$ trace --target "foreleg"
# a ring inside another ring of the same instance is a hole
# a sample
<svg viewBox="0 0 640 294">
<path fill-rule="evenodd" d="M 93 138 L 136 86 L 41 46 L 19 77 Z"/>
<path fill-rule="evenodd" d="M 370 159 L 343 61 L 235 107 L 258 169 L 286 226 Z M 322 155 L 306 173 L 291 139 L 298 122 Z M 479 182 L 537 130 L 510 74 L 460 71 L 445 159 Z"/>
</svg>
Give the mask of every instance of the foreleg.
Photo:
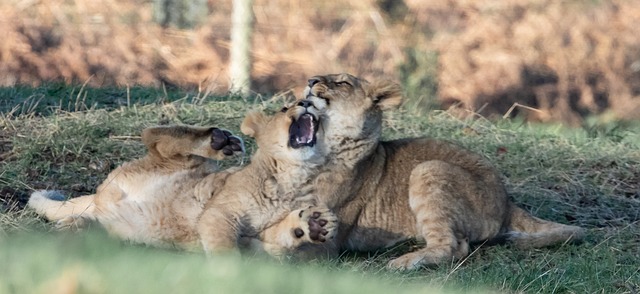
<svg viewBox="0 0 640 294">
<path fill-rule="evenodd" d="M 244 145 L 242 140 L 238 137 L 233 135 L 228 131 L 211 127 L 181 126 L 158 126 L 144 129 L 142 133 L 142 140 L 151 154 L 158 156 L 162 158 L 173 159 L 177 157 L 185 157 L 192 155 L 221 160 L 240 152 L 244 152 Z"/>
</svg>

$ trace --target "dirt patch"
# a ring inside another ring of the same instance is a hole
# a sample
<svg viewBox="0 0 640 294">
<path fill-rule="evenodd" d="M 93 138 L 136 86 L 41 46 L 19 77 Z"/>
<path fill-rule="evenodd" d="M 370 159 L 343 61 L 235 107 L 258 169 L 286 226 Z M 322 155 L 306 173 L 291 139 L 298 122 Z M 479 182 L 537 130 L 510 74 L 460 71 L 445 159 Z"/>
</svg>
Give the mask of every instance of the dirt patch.
<svg viewBox="0 0 640 294">
<path fill-rule="evenodd" d="M 8 187 L 2 187 L 0 190 L 0 212 L 4 212 L 23 209 L 26 205 L 29 196 L 26 192 L 12 189 Z"/>
</svg>

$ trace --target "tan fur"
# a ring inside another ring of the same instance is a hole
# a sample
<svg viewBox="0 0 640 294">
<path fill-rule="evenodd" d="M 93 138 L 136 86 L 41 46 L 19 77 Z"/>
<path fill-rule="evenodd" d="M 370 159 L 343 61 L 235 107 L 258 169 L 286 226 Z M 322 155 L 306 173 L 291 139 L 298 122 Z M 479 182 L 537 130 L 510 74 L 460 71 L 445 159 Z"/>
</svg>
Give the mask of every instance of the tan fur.
<svg viewBox="0 0 640 294">
<path fill-rule="evenodd" d="M 259 146 L 267 146 L 258 151 L 252 163 L 239 172 L 237 168 L 215 173 L 215 162 L 211 159 L 222 159 L 226 157 L 223 153 L 212 149 L 212 128 L 180 126 L 147 128 L 143 131 L 142 140 L 148 149 L 148 154 L 144 157 L 124 164 L 110 173 L 105 181 L 98 187 L 95 195 L 83 196 L 64 201 L 53 191 L 37 191 L 30 197 L 29 206 L 49 220 L 56 221 L 59 228 L 82 228 L 92 221 L 97 221 L 116 237 L 138 243 L 160 247 L 169 247 L 190 250 L 202 250 L 197 224 L 207 202 L 223 191 L 220 199 L 227 197 L 233 201 L 244 198 L 234 195 L 227 196 L 234 188 L 226 186 L 227 179 L 237 172 L 229 182 L 242 188 L 255 189 L 256 195 L 269 196 L 268 201 L 278 201 L 278 189 L 289 188 L 290 179 L 286 178 L 280 182 L 276 181 L 268 165 L 287 167 L 278 161 L 282 158 L 297 163 L 308 160 L 323 160 L 320 147 L 291 151 L 284 145 L 273 145 L 289 139 L 288 130 L 292 117 L 302 112 L 297 108 L 270 118 L 257 112 L 248 114 L 242 129 L 256 137 Z M 253 249 L 260 250 L 279 256 L 290 247 L 298 247 L 305 242 L 314 243 L 319 242 L 309 238 L 309 232 L 303 236 L 295 236 L 293 229 L 311 230 L 309 220 L 315 213 L 321 215 L 330 231 L 335 225 L 335 217 L 326 209 L 314 207 L 310 209 L 304 208 L 286 214 L 291 208 L 278 215 L 273 211 L 265 212 L 264 218 L 272 217 L 288 227 L 288 231 L 279 230 L 279 235 L 272 238 L 279 244 L 264 244 L 254 239 L 244 243 Z M 290 176 L 301 176 L 309 168 L 305 167 Z M 269 158 L 266 162 L 260 158 Z"/>
<path fill-rule="evenodd" d="M 52 191 L 36 191 L 30 198 L 28 205 L 49 220 L 57 222 L 57 228 L 81 228 L 91 221 L 97 221 L 113 235 L 125 240 L 160 247 L 174 247 L 191 250 L 199 247 L 199 239 L 194 227 L 196 220 L 208 199 L 196 198 L 194 191 L 201 180 L 217 169 L 213 159 L 219 160 L 226 157 L 222 152 L 210 148 L 212 128 L 180 126 L 162 126 L 143 129 L 142 140 L 148 150 L 148 154 L 142 158 L 125 163 L 111 172 L 96 190 L 96 194 L 73 198 L 66 201 L 57 201 L 51 197 Z M 221 172 L 214 174 L 218 187 L 224 183 L 224 179 L 231 172 Z"/>
<path fill-rule="evenodd" d="M 310 216 L 304 209 L 288 213 L 294 208 L 315 204 L 315 198 L 310 194 L 312 185 L 310 181 L 317 173 L 318 167 L 324 164 L 326 154 L 321 141 L 314 146 L 295 149 L 289 146 L 289 133 L 290 125 L 308 110 L 301 105 L 284 112 L 279 113 L 272 117 L 255 112 L 247 116 L 241 128 L 244 133 L 255 137 L 260 147 L 253 155 L 250 165 L 228 177 L 224 186 L 208 203 L 197 224 L 205 252 L 212 254 L 237 250 L 238 241 L 243 237 L 265 238 L 266 234 L 268 239 L 263 249 L 274 255 L 285 255 L 288 248 L 300 246 L 300 240 L 292 237 L 294 228 L 286 224 L 291 221 L 298 227 L 301 219 L 308 220 Z M 326 227 L 329 231 L 334 232 L 335 218 L 328 217 Z M 279 221 L 289 213 L 284 223 Z M 314 116 L 319 116 L 316 110 L 312 109 Z M 269 228 L 271 233 L 264 233 Z M 311 235 L 307 230 L 305 236 Z M 324 213 L 330 213 L 325 208 Z M 327 238 L 333 236 L 328 233 Z"/>
<path fill-rule="evenodd" d="M 391 260 L 388 266 L 393 269 L 413 269 L 423 265 L 436 264 L 467 256 L 470 243 L 506 237 L 521 247 L 539 247 L 582 237 L 584 230 L 578 227 L 560 224 L 535 218 L 510 202 L 498 172 L 485 158 L 452 143 L 428 138 L 414 138 L 380 142 L 383 111 L 396 108 L 402 101 L 401 88 L 389 81 L 367 82 L 347 74 L 315 76 L 310 80 L 303 99 L 326 113 L 322 120 L 326 143 L 330 151 L 327 163 L 315 182 L 316 196 L 337 214 L 340 224 L 334 247 L 349 250 L 378 250 L 410 238 L 425 239 L 426 247 Z"/>
</svg>

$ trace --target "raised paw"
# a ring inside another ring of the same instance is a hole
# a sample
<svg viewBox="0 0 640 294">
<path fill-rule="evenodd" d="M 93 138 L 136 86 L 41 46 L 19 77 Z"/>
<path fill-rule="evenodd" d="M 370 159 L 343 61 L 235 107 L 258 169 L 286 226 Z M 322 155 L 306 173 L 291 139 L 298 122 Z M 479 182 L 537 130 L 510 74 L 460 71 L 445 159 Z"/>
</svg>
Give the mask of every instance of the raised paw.
<svg viewBox="0 0 640 294">
<path fill-rule="evenodd" d="M 242 139 L 234 135 L 229 131 L 217 128 L 211 128 L 211 148 L 218 151 L 222 151 L 223 155 L 230 156 L 237 152 L 245 152 L 244 144 Z"/>
<path fill-rule="evenodd" d="M 322 243 L 327 240 L 332 239 L 335 235 L 338 221 L 336 216 L 328 208 L 314 207 L 299 210 L 298 214 L 300 225 L 299 227 L 295 227 L 292 231 L 295 237 L 301 241 L 305 241 L 313 243 Z"/>
</svg>

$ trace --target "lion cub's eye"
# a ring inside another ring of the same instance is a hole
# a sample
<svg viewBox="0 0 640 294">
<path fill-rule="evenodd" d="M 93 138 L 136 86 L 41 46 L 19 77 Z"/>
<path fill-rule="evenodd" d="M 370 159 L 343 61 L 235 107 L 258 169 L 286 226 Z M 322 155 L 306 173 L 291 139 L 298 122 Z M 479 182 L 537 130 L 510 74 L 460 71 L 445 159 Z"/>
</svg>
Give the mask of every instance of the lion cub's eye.
<svg viewBox="0 0 640 294">
<path fill-rule="evenodd" d="M 288 111 L 288 107 L 284 107 L 279 111 L 283 113 L 284 113 Z"/>
<path fill-rule="evenodd" d="M 336 82 L 334 83 L 338 86 L 352 86 L 349 82 L 345 81 L 338 81 L 340 82 Z"/>
</svg>

